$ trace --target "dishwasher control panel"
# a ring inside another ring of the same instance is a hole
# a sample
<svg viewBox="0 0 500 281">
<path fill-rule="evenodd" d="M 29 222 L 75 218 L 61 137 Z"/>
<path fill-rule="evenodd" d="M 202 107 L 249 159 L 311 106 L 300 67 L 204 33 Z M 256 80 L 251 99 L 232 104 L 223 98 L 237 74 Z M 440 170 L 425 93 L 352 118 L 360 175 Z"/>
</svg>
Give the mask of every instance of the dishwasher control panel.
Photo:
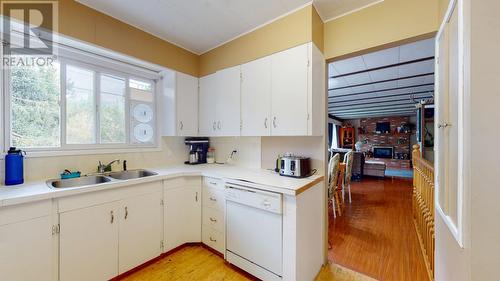
<svg viewBox="0 0 500 281">
<path fill-rule="evenodd" d="M 275 213 L 282 214 L 282 195 L 278 193 L 275 193 L 237 185 L 227 184 L 225 189 L 226 199 L 235 202 L 245 205 L 264 210 Z"/>
</svg>

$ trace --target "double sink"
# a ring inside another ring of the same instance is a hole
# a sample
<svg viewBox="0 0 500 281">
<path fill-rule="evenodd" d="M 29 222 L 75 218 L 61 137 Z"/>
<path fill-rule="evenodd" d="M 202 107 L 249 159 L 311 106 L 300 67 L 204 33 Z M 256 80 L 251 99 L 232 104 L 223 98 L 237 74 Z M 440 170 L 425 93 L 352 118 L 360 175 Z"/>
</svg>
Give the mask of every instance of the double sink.
<svg viewBox="0 0 500 281">
<path fill-rule="evenodd" d="M 66 179 L 61 179 L 51 180 L 47 181 L 47 185 L 51 188 L 59 189 L 60 188 L 65 188 L 80 187 L 99 184 L 110 182 L 114 180 L 125 180 L 134 179 L 152 176 L 157 175 L 157 173 L 150 171 L 142 169 L 135 170 L 130 170 L 114 172 L 92 175 L 83 176 L 78 178 Z"/>
</svg>

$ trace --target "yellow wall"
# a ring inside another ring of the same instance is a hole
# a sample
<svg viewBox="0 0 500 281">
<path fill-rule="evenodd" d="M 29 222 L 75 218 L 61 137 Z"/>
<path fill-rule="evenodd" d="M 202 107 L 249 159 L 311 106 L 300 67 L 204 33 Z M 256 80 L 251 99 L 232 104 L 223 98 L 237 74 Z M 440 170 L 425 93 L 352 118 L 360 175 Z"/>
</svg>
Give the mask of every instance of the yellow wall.
<svg viewBox="0 0 500 281">
<path fill-rule="evenodd" d="M 380 3 L 345 16 L 325 23 L 325 52 L 324 50 L 325 58 L 329 59 L 346 55 L 355 52 L 391 43 L 426 34 L 432 33 L 437 31 L 439 24 L 439 6 L 437 0 L 386 0 Z"/>
<path fill-rule="evenodd" d="M 312 4 L 291 14 L 277 20 L 271 23 L 201 55 L 200 62 L 200 77 L 209 74 L 221 69 L 241 64 L 262 57 L 308 42 L 312 41 L 312 19 L 313 11 Z"/>
<path fill-rule="evenodd" d="M 60 0 L 58 7 L 58 28 L 60 33 L 119 52 L 147 61 L 198 77 L 199 67 L 199 56 L 143 31 L 97 11 L 79 3 L 73 0 Z"/>
<path fill-rule="evenodd" d="M 439 24 L 441 24 L 442 20 L 444 17 L 446 13 L 450 0 L 438 0 L 439 2 L 439 17 L 440 19 Z"/>
</svg>

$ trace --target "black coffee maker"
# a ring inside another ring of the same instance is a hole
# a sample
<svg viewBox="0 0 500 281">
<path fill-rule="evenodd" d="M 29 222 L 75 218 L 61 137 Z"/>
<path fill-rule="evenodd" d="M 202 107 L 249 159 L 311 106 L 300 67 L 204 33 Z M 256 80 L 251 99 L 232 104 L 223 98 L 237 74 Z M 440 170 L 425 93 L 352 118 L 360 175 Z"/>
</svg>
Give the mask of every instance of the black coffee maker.
<svg viewBox="0 0 500 281">
<path fill-rule="evenodd" d="M 209 138 L 203 137 L 190 137 L 185 139 L 185 144 L 190 146 L 189 157 L 188 161 L 185 162 L 185 164 L 194 165 L 207 163 L 207 154 L 209 146 Z"/>
</svg>

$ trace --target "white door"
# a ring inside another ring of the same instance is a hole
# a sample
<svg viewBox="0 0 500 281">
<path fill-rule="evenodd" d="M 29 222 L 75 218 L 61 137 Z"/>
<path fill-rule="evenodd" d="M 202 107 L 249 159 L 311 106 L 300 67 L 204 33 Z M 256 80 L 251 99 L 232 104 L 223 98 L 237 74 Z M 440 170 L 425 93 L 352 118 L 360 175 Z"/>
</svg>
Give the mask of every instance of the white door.
<svg viewBox="0 0 500 281">
<path fill-rule="evenodd" d="M 161 204 L 162 196 L 162 192 L 157 192 L 124 199 L 121 203 L 120 209 L 119 238 L 119 275 L 156 257 L 161 254 L 162 226 L 162 217 L 163 207 Z"/>
<path fill-rule="evenodd" d="M 114 202 L 67 212 L 60 214 L 60 281 L 69 281 L 108 280 L 118 275 L 118 228 L 119 220 L 118 211 L 119 203 Z"/>
<path fill-rule="evenodd" d="M 241 87 L 241 117 L 242 121 L 241 136 L 269 136 L 271 132 L 271 122 L 270 118 L 271 110 L 271 57 L 266 57 L 241 65 L 242 80 Z"/>
<path fill-rule="evenodd" d="M 308 53 L 309 45 L 306 44 L 283 51 L 272 55 L 272 97 L 271 110 L 272 135 L 307 135 L 308 131 Z"/>
<path fill-rule="evenodd" d="M 186 243 L 193 242 L 201 242 L 201 186 L 182 186 L 171 189 L 167 189 L 165 196 L 165 220 L 164 224 L 165 240 L 165 247 L 164 251 L 166 252 Z"/>
<path fill-rule="evenodd" d="M 222 70 L 216 73 L 216 86 L 217 92 L 216 97 L 216 107 L 217 135 L 222 136 L 240 136 L 240 96 L 241 86 L 240 65 Z"/>
<path fill-rule="evenodd" d="M 216 87 L 216 73 L 199 78 L 199 84 L 200 88 L 199 91 L 199 136 L 216 136 L 216 98 L 217 94 Z"/>
<path fill-rule="evenodd" d="M 177 117 L 177 136 L 196 136 L 198 133 L 198 78 L 185 74 L 177 72 L 176 97 L 177 105 L 176 109 Z"/>
<path fill-rule="evenodd" d="M 53 260 L 52 227 L 52 221 L 50 216 L 46 216 L 26 221 L 0 226 L 0 280 L 17 281 L 35 280 L 46 281 L 53 280 Z"/>
</svg>

